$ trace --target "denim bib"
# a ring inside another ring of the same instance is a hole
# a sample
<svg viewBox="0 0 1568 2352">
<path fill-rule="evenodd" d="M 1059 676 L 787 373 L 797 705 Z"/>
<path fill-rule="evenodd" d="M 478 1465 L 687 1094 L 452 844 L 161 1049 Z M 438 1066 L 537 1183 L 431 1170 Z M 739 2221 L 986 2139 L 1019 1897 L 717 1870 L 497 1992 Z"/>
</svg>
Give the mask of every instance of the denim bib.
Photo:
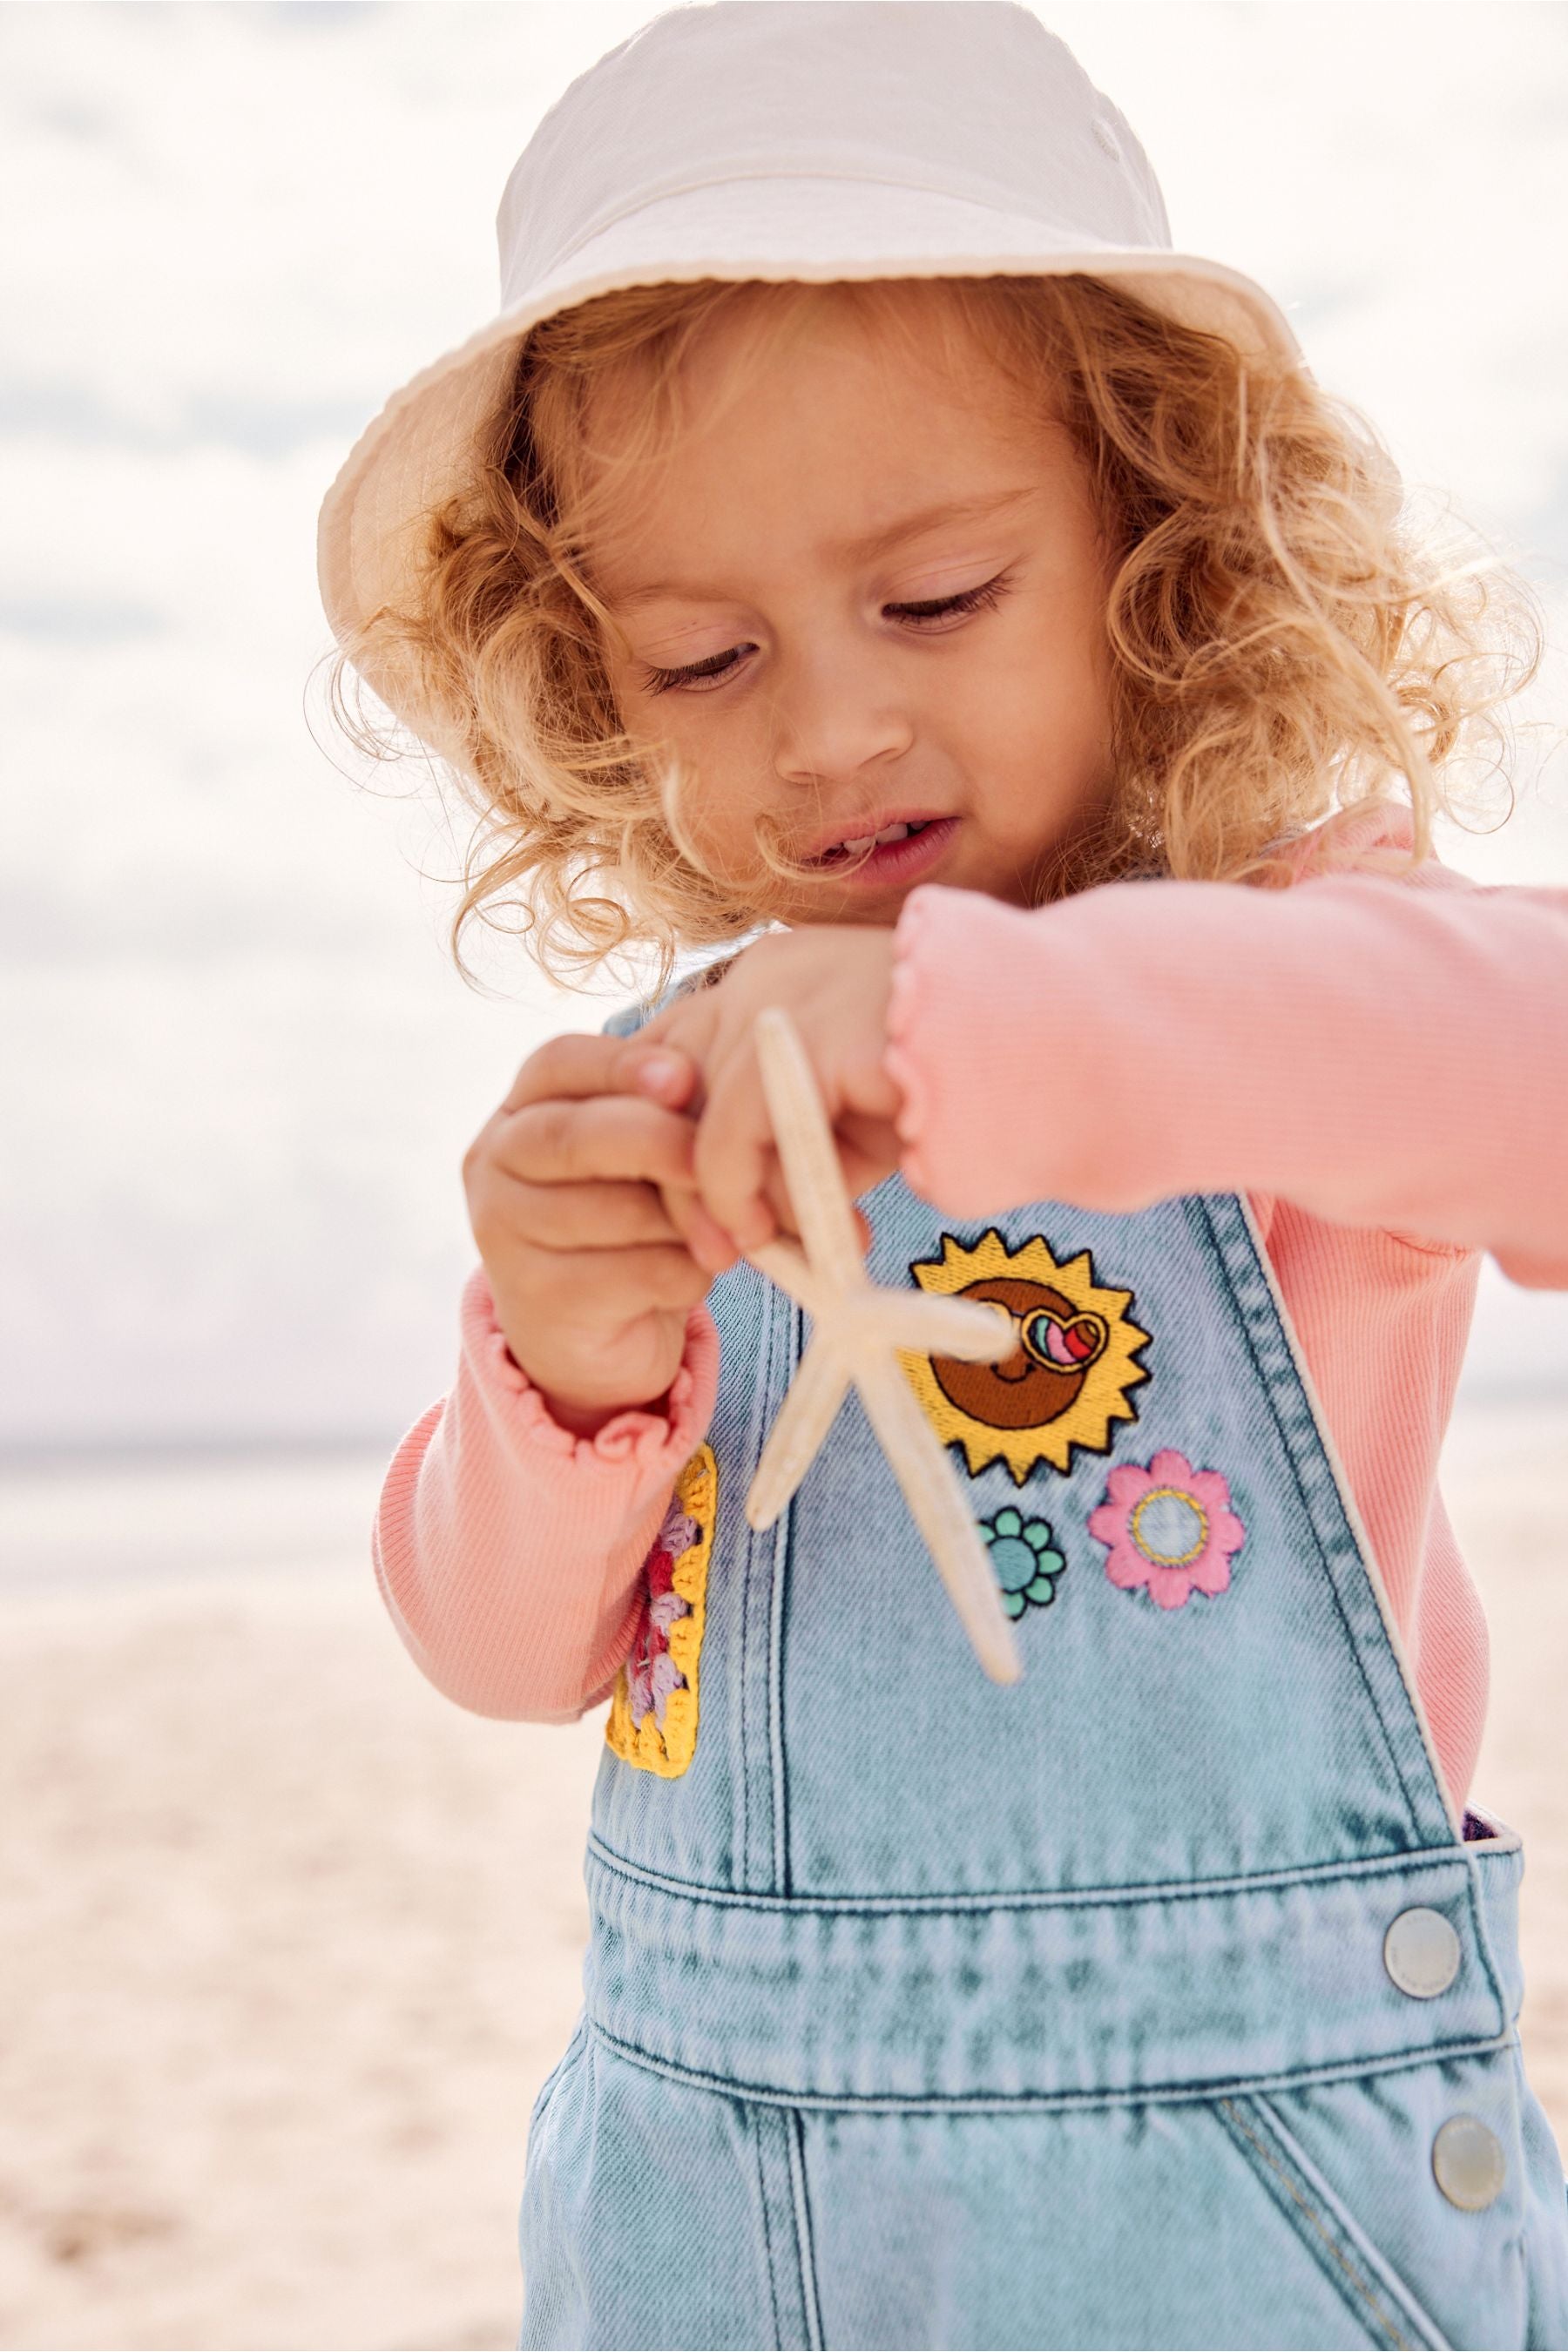
<svg viewBox="0 0 1568 2352">
<path fill-rule="evenodd" d="M 744 1520 L 746 1487 L 804 1344 L 799 1311 L 745 1265 L 713 1286 L 722 1361 L 715 1418 L 648 1557 L 642 1624 L 612 1704 L 586 1862 L 593 1922 L 582 2021 L 532 2115 L 522 2216 L 527 2347 L 1568 2345 L 1568 2221 L 1558 2152 L 1519 2063 L 1518 1840 L 1450 1811 L 1365 1536 L 1327 1437 L 1247 1202 L 1236 1194 L 1182 1196 L 1128 1215 L 1039 1202 L 980 1225 L 944 1220 L 893 1177 L 866 1199 L 874 1279 L 991 1299 L 1014 1316 L 1018 1351 L 997 1368 L 911 1360 L 909 1375 L 963 1482 L 1015 1624 L 1025 1679 L 1003 1688 L 982 1675 L 853 1395 L 782 1521 L 760 1536 Z"/>
</svg>

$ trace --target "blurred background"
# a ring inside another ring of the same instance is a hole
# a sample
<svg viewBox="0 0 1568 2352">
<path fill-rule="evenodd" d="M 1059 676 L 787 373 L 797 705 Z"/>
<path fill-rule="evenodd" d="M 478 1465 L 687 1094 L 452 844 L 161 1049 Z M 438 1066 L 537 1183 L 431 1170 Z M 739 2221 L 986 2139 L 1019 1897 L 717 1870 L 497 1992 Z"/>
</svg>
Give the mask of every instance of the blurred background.
<svg viewBox="0 0 1568 2352">
<path fill-rule="evenodd" d="M 529 2105 L 576 2011 L 583 1916 L 578 1863 L 600 1723 L 558 1731 L 468 1719 L 423 1685 L 379 1612 L 366 1529 L 389 1448 L 449 1380 L 468 1240 L 458 1162 L 521 1060 L 552 1029 L 597 1024 L 607 1006 L 556 995 L 498 944 L 480 957 L 486 993 L 460 982 L 444 946 L 461 845 L 416 768 L 366 776 L 326 720 L 312 540 L 321 495 L 384 395 L 494 312 L 493 209 L 518 148 L 565 81 L 656 12 L 635 2 L 190 5 L 0 8 L 0 647 L 5 719 L 0 955 L 7 1056 L 0 1385 L 0 2344 L 61 2346 L 491 2346 L 516 2337 L 514 2221 Z M 1517 814 L 1488 838 L 1446 829 L 1444 856 L 1484 881 L 1568 885 L 1568 542 L 1567 12 L 1557 5 L 1068 3 L 1040 9 L 1134 123 L 1163 182 L 1177 240 L 1256 274 L 1286 305 L 1319 377 L 1375 419 L 1411 479 L 1453 505 L 1538 585 L 1556 648 L 1521 717 Z M 1524 1830 L 1531 2069 L 1568 2138 L 1568 1872 L 1561 1698 L 1568 1643 L 1556 1487 L 1568 1463 L 1568 1296 L 1520 1291 L 1488 1261 L 1444 1488 L 1493 1622 L 1495 1701 L 1478 1797 Z"/>
</svg>

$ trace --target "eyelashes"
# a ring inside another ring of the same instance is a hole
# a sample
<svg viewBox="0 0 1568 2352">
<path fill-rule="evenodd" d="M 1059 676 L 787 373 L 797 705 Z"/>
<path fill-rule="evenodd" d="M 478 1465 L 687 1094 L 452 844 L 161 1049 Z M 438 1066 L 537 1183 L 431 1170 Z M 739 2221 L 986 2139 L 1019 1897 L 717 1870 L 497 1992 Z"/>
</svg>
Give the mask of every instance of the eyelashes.
<svg viewBox="0 0 1568 2352">
<path fill-rule="evenodd" d="M 1010 583 L 1006 574 L 1000 574 L 976 587 L 948 597 L 885 605 L 882 610 L 918 625 L 952 615 L 994 608 Z"/>
<path fill-rule="evenodd" d="M 1012 583 L 1004 572 L 974 588 L 945 597 L 885 604 L 881 610 L 917 633 L 942 634 L 942 624 L 994 608 Z M 644 665 L 642 681 L 644 692 L 659 695 L 675 688 L 708 691 L 732 675 L 753 646 L 748 644 L 733 647 L 693 664 L 668 669 Z"/>
<path fill-rule="evenodd" d="M 681 667 L 666 669 L 645 667 L 643 679 L 644 690 L 655 694 L 683 686 L 710 686 L 728 675 L 737 660 L 752 648 L 748 646 L 731 649 L 695 664 Z"/>
</svg>

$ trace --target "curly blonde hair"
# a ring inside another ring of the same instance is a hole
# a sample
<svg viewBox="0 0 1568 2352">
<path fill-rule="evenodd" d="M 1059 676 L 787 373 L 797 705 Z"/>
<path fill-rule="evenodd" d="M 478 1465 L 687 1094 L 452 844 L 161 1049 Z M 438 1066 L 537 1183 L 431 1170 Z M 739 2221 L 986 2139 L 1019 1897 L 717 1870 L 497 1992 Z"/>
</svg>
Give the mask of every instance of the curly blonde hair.
<svg viewBox="0 0 1568 2352">
<path fill-rule="evenodd" d="M 1280 845 L 1405 787 L 1417 862 L 1430 854 L 1433 814 L 1469 813 L 1505 775 L 1503 705 L 1535 674 L 1540 626 L 1525 585 L 1492 560 L 1443 550 L 1410 520 L 1396 467 L 1371 428 L 1305 373 L 1171 319 L 1114 282 L 1077 275 L 800 284 L 711 280 L 613 292 L 550 318 L 522 338 L 507 392 L 485 424 L 466 487 L 430 517 L 417 610 L 376 612 L 341 652 L 332 675 L 332 708 L 361 749 L 395 757 L 402 741 L 349 708 L 343 679 L 358 656 L 409 667 L 464 753 L 450 770 L 477 814 L 450 940 L 460 969 L 466 925 L 510 914 L 547 971 L 593 968 L 621 950 L 653 949 L 666 972 L 678 951 L 737 939 L 759 920 L 684 847 L 659 763 L 623 731 L 603 656 L 608 622 L 588 575 L 593 524 L 627 467 L 652 463 L 679 423 L 682 364 L 697 338 L 725 315 L 746 310 L 754 350 L 827 300 L 847 300 L 956 364 L 980 348 L 1040 415 L 1068 428 L 1092 484 L 1107 559 L 1112 780 L 1095 831 L 1061 857 L 1041 887 L 1047 898 L 1133 872 L 1278 885 Z M 590 403 L 612 387 L 616 451 L 592 448 Z"/>
</svg>

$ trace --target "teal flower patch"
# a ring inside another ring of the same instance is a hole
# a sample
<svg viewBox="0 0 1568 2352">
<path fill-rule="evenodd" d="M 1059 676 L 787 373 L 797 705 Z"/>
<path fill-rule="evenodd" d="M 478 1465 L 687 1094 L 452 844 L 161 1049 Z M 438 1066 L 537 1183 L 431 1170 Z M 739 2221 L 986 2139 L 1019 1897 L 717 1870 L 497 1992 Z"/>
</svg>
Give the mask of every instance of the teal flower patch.
<svg viewBox="0 0 1568 2352">
<path fill-rule="evenodd" d="M 1048 1606 L 1056 1596 L 1056 1583 L 1066 1567 L 1065 1556 L 1056 1545 L 1052 1528 L 1043 1519 L 1025 1517 L 1013 1507 L 1005 1507 L 980 1524 L 979 1531 L 989 1550 L 990 1560 L 1000 1585 L 1003 1606 L 1010 1618 L 1020 1618 L 1027 1603 Z"/>
</svg>

